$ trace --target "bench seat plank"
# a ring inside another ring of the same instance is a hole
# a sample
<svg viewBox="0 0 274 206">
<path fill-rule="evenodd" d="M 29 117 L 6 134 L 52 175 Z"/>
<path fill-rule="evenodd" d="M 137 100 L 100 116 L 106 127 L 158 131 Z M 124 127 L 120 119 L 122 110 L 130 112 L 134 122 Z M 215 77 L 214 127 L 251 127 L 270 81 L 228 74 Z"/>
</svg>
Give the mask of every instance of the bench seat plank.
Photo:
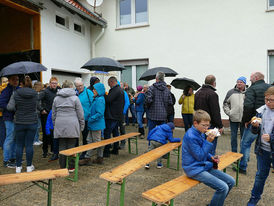
<svg viewBox="0 0 274 206">
<path fill-rule="evenodd" d="M 110 144 L 133 137 L 141 135 L 139 134 L 141 133 L 133 132 L 131 133 L 130 133 L 116 137 L 100 141 L 101 142 L 96 142 L 84 145 L 83 145 L 69 149 L 58 152 L 63 155 L 68 156 L 75 155 L 75 154 L 90 150 L 94 149 Z"/>
<path fill-rule="evenodd" d="M 177 143 L 169 143 L 150 151 L 131 160 L 111 170 L 100 175 L 100 179 L 101 178 L 114 183 L 122 182 L 123 179 L 133 173 L 137 170 L 149 163 L 153 161 L 175 149 L 181 145 L 181 141 Z"/>
</svg>

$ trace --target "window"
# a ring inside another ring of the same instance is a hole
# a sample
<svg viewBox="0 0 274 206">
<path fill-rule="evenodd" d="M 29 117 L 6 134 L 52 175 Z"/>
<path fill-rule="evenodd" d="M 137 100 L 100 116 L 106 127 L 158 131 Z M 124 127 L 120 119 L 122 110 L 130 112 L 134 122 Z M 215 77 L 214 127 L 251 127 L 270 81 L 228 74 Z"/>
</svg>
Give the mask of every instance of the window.
<svg viewBox="0 0 274 206">
<path fill-rule="evenodd" d="M 272 51 L 268 51 L 268 61 L 269 63 L 268 68 L 268 72 L 269 82 L 271 85 L 274 81 L 274 50 L 270 50 Z"/>
<path fill-rule="evenodd" d="M 74 31 L 78 33 L 84 34 L 84 26 L 78 23 L 74 23 Z"/>
<path fill-rule="evenodd" d="M 274 10 L 274 0 L 268 0 L 268 10 Z"/>
<path fill-rule="evenodd" d="M 147 0 L 119 0 L 119 21 L 118 25 L 120 26 L 145 25 L 148 23 L 148 5 Z"/>
<path fill-rule="evenodd" d="M 56 25 L 57 25 L 63 28 L 67 28 L 68 30 L 69 26 L 69 21 L 68 17 L 67 17 L 57 14 L 55 19 Z"/>
</svg>

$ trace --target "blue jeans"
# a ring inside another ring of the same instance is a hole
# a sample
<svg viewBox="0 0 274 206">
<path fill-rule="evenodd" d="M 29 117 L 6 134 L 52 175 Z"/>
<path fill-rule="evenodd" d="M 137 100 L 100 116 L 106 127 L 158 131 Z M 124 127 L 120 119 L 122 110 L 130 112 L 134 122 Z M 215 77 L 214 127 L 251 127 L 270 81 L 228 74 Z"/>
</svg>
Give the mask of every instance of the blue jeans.
<svg viewBox="0 0 274 206">
<path fill-rule="evenodd" d="M 6 129 L 6 138 L 4 144 L 4 148 L 3 153 L 4 157 L 3 161 L 5 161 L 5 162 L 11 159 L 15 159 L 16 157 L 16 147 L 14 133 L 14 125 L 13 121 L 4 121 Z"/>
<path fill-rule="evenodd" d="M 193 121 L 193 114 L 182 114 L 184 124 L 185 128 L 185 132 L 190 128 L 192 127 Z"/>
<path fill-rule="evenodd" d="M 132 117 L 132 123 L 136 123 L 136 116 L 135 105 L 134 104 L 130 104 L 128 109 L 126 113 L 125 121 L 127 125 L 129 124 L 128 111 L 130 110 Z"/>
<path fill-rule="evenodd" d="M 271 166 L 272 159 L 271 158 L 271 153 L 264 150 L 262 150 L 262 154 L 258 155 L 257 156 L 257 170 L 255 178 L 255 180 L 253 188 L 251 192 L 251 198 L 257 200 L 258 202 L 261 198 L 261 194 L 262 195 L 265 183 L 266 180 L 269 174 L 269 173 Z"/>
<path fill-rule="evenodd" d="M 27 166 L 31 166 L 32 165 L 33 153 L 33 143 L 34 139 L 37 129 L 37 123 L 33 124 L 15 124 L 14 131 L 15 131 L 16 147 L 16 166 L 18 167 L 22 166 L 22 159 L 24 147 L 25 147 L 26 153 Z"/>
<path fill-rule="evenodd" d="M 144 112 L 136 112 L 137 114 L 137 120 L 139 128 L 143 128 L 143 118 Z"/>
<path fill-rule="evenodd" d="M 149 131 L 147 132 L 149 132 L 158 125 L 164 124 L 167 122 L 163 121 L 158 121 L 154 120 L 156 121 L 148 119 L 148 127 Z"/>
<path fill-rule="evenodd" d="M 0 118 L 0 148 L 1 146 L 3 150 L 4 141 L 5 143 L 6 133 L 5 125 L 2 115 Z"/>
<path fill-rule="evenodd" d="M 243 155 L 240 162 L 240 169 L 246 171 L 248 160 L 249 162 L 250 151 L 251 145 L 257 137 L 257 134 L 253 134 L 251 131 L 251 124 L 249 124 L 247 128 L 244 129 L 243 136 L 241 140 L 241 148 L 240 153 L 244 154 Z"/>
<path fill-rule="evenodd" d="M 210 206 L 223 206 L 225 200 L 229 192 L 235 184 L 235 182 L 234 178 L 227 174 L 221 171 L 213 169 L 212 169 L 208 171 L 204 171 L 198 174 L 191 178 L 199 181 L 212 188 L 216 190 L 211 201 Z"/>
<path fill-rule="evenodd" d="M 38 142 L 39 141 L 40 131 L 41 125 L 41 121 L 39 117 L 38 116 L 37 130 L 35 135 L 34 142 Z"/>
<path fill-rule="evenodd" d="M 242 126 L 240 122 L 232 122 L 230 121 L 231 137 L 231 151 L 233 152 L 237 152 L 238 144 L 237 144 L 238 128 L 240 128 L 240 135 L 242 139 L 244 129 L 244 125 L 243 124 Z"/>
<path fill-rule="evenodd" d="M 118 125 L 119 125 L 119 121 L 117 120 L 113 120 L 107 119 L 106 121 L 105 119 L 106 127 L 104 131 L 104 139 L 110 139 L 111 137 L 111 132 L 113 135 L 113 137 L 119 136 Z M 110 149 L 111 145 L 106 145 L 104 149 L 105 154 L 110 152 Z M 115 142 L 114 145 L 113 151 L 114 150 L 118 150 L 119 146 L 119 142 Z"/>
</svg>

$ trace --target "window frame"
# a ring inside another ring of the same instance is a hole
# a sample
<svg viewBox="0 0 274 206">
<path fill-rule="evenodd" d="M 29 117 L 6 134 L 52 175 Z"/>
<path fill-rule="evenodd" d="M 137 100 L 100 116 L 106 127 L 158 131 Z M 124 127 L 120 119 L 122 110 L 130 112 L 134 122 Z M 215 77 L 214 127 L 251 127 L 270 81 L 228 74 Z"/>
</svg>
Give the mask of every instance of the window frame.
<svg viewBox="0 0 274 206">
<path fill-rule="evenodd" d="M 71 29 L 70 28 L 69 21 L 69 17 L 61 13 L 57 12 L 55 14 L 54 22 L 55 20 L 55 25 L 60 28 L 67 30 Z M 60 24 L 56 21 L 56 17 L 58 16 L 64 19 L 65 19 L 65 25 Z"/>
<path fill-rule="evenodd" d="M 274 50 L 271 50 L 271 49 L 267 51 L 267 79 L 270 84 L 272 84 L 270 77 L 271 77 L 270 72 L 270 68 L 271 70 L 270 65 L 270 56 L 274 56 Z"/>
<path fill-rule="evenodd" d="M 132 28 L 141 27 L 149 26 L 149 6 L 148 1 L 150 0 L 147 0 L 147 21 L 145 22 L 136 23 L 136 16 L 135 1 L 137 0 L 130 0 L 131 2 L 131 23 L 129 24 L 121 25 L 120 22 L 120 0 L 117 0 L 117 15 L 116 30 L 128 28 Z"/>
<path fill-rule="evenodd" d="M 85 25 L 82 23 L 75 20 L 73 22 L 73 29 L 74 33 L 75 33 L 79 35 L 85 36 Z M 76 30 L 75 30 L 74 26 L 75 28 L 75 24 L 81 26 L 81 32 L 80 32 Z"/>
<path fill-rule="evenodd" d="M 267 0 L 267 11 L 274 11 L 274 6 L 270 6 L 270 0 Z"/>
</svg>

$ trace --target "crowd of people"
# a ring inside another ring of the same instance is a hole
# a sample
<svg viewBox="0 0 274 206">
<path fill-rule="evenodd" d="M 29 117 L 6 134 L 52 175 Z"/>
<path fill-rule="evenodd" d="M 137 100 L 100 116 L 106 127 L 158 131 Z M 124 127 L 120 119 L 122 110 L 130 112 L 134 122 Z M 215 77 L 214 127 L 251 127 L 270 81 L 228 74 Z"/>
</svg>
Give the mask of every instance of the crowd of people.
<svg viewBox="0 0 274 206">
<path fill-rule="evenodd" d="M 66 168 L 66 161 L 65 156 L 59 155 L 59 151 L 75 147 L 81 144 L 86 144 L 96 142 L 125 134 L 125 126 L 130 124 L 129 111 L 131 115 L 131 121 L 132 125 L 138 124 L 138 130 L 141 139 L 145 137 L 145 129 L 143 123 L 144 114 L 146 114 L 148 131 L 148 152 L 168 142 L 179 142 L 181 138 L 173 138 L 174 122 L 176 97 L 171 91 L 171 86 L 166 84 L 164 72 L 158 72 L 152 85 L 137 86 L 136 91 L 125 82 L 119 82 L 116 77 L 112 76 L 108 79 L 109 92 L 97 77 L 91 77 L 90 84 L 86 87 L 81 78 L 76 78 L 74 82 L 66 81 L 60 85 L 56 77 L 51 77 L 49 83 L 45 85 L 38 81 L 33 84 L 29 76 L 25 76 L 20 81 L 18 76 L 14 75 L 1 79 L 0 96 L 0 141 L 3 152 L 3 166 L 10 168 L 16 168 L 16 173 L 22 173 L 23 152 L 25 147 L 26 155 L 26 171 L 30 172 L 35 169 L 32 161 L 33 157 L 33 145 L 42 145 L 42 158 L 49 158 L 49 161 L 59 160 L 60 168 Z M 240 151 L 243 155 L 240 164 L 240 173 L 246 174 L 251 145 L 256 140 L 255 150 L 257 157 L 258 169 L 248 206 L 256 205 L 260 199 L 263 192 L 263 188 L 274 160 L 274 87 L 264 82 L 264 75 L 260 72 L 255 72 L 250 75 L 251 86 L 248 88 L 246 78 L 242 76 L 237 79 L 234 87 L 228 91 L 223 102 L 223 110 L 229 118 L 231 133 L 231 152 L 238 152 L 237 136 L 239 128 L 241 138 Z M 201 181 L 216 191 L 209 205 L 223 205 L 225 199 L 235 182 L 232 177 L 214 168 L 213 165 L 218 163 L 219 159 L 216 152 L 218 138 L 216 133 L 205 134 L 208 130 L 216 128 L 221 135 L 223 131 L 223 125 L 218 95 L 216 91 L 216 79 L 214 75 L 208 75 L 200 89 L 194 94 L 194 88 L 188 85 L 184 90 L 178 102 L 182 107 L 181 112 L 185 130 L 182 146 L 182 166 L 188 177 Z M 118 155 L 120 149 L 125 148 L 125 140 L 96 149 L 96 158 L 92 159 L 94 151 L 83 152 L 80 157 L 79 165 L 103 164 L 103 158 L 109 158 L 111 154 Z M 162 168 L 162 162 L 160 157 L 157 161 L 157 168 Z M 256 115 L 261 118 L 261 122 L 250 120 Z M 69 171 L 74 171 L 74 163 L 69 162 Z M 42 129 L 42 141 L 38 138 Z M 148 170 L 150 165 L 145 166 Z"/>
</svg>

